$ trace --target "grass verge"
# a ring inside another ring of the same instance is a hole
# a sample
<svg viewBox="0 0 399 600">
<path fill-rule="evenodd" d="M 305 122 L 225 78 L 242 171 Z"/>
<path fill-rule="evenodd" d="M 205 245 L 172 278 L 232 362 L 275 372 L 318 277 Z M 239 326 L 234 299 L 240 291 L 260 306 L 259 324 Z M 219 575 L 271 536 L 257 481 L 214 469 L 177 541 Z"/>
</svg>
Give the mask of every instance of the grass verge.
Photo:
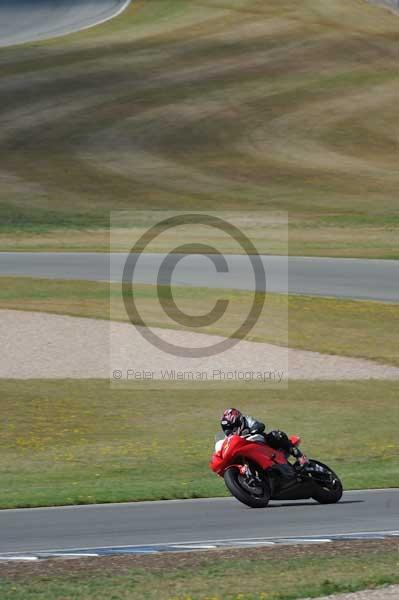
<svg viewBox="0 0 399 600">
<path fill-rule="evenodd" d="M 200 497 L 226 495 L 224 483 L 209 470 L 208 463 L 220 414 L 227 405 L 238 405 L 245 412 L 262 418 L 269 427 L 277 427 L 303 436 L 303 448 L 309 455 L 331 464 L 342 477 L 346 488 L 399 486 L 398 447 L 397 433 L 399 426 L 398 382 L 371 381 L 363 382 L 291 382 L 288 389 L 260 393 L 248 387 L 247 391 L 218 388 L 212 394 L 202 388 L 163 389 L 159 391 L 111 390 L 107 381 L 45 380 L 16 381 L 0 380 L 0 398 L 2 435 L 0 441 L 0 508 L 155 499 Z"/>
<path fill-rule="evenodd" d="M 43 600 L 63 600 L 70 597 L 79 600 L 203 600 L 292 600 L 307 597 L 315 597 L 331 593 L 351 591 L 398 583 L 398 541 L 337 543 L 308 547 L 304 546 L 237 550 L 212 551 L 196 553 L 140 557 L 117 557 L 109 558 L 43 562 L 32 565 L 0 565 L 0 592 L 3 600 L 29 600 L 37 597 Z"/>
<path fill-rule="evenodd" d="M 267 294 L 265 307 L 253 331 L 249 334 L 248 339 L 273 343 L 279 345 L 325 353 L 366 358 L 399 366 L 399 307 L 394 304 L 315 297 Z M 121 296 L 120 285 L 97 282 L 17 278 L 0 278 L 0 309 L 28 310 L 95 318 L 108 319 L 110 315 L 110 298 L 112 308 L 111 319 L 125 321 L 127 317 Z M 229 299 L 229 307 L 224 316 L 214 325 L 201 328 L 197 332 L 230 335 L 242 322 L 242 314 L 248 314 L 253 298 L 252 292 L 173 286 L 173 295 L 179 308 L 187 314 L 204 314 L 211 310 L 219 298 Z M 135 294 L 139 311 L 148 325 L 173 328 L 177 327 L 177 323 L 166 315 L 158 300 L 156 288 L 150 285 L 135 285 Z"/>
</svg>

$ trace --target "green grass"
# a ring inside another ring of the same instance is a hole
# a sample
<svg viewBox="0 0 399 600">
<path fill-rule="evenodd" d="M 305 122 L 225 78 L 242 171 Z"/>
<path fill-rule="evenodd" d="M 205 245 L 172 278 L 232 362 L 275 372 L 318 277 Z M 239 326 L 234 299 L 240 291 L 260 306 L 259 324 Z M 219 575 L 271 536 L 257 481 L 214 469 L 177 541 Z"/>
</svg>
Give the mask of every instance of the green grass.
<svg viewBox="0 0 399 600">
<path fill-rule="evenodd" d="M 264 420 L 270 428 L 275 427 L 303 435 L 303 449 L 311 456 L 327 462 L 342 476 L 346 488 L 399 486 L 397 430 L 399 426 L 398 382 L 375 381 L 359 382 L 291 382 L 288 389 L 265 391 L 217 388 L 210 393 L 202 388 L 164 388 L 160 391 L 111 389 L 107 381 L 85 380 L 40 380 L 22 381 L 0 380 L 0 407 L 2 435 L 0 441 L 0 507 L 37 506 L 154 499 L 218 496 L 226 493 L 223 481 L 210 471 L 207 464 L 213 447 L 213 437 L 219 426 L 218 420 L 223 409 L 230 405 L 238 405 L 244 411 Z"/>
<path fill-rule="evenodd" d="M 247 338 L 257 341 L 264 341 L 280 345 L 338 355 L 361 357 L 399 366 L 399 309 L 397 305 L 372 302 L 301 296 L 286 296 L 267 293 L 265 306 L 257 324 Z M 104 319 L 109 319 L 111 298 L 111 319 L 116 320 L 128 320 L 122 301 L 119 284 L 112 284 L 109 289 L 108 283 L 20 278 L 0 278 L 0 309 L 28 310 Z M 173 286 L 173 294 L 178 307 L 187 314 L 204 314 L 211 310 L 219 298 L 228 299 L 230 303 L 225 315 L 214 325 L 203 328 L 198 331 L 229 336 L 242 322 L 243 316 L 248 313 L 254 297 L 251 292 Z M 159 303 L 155 287 L 148 285 L 135 285 L 135 296 L 139 310 L 148 325 L 175 328 L 184 328 L 167 316 Z"/>
<path fill-rule="evenodd" d="M 128 208 L 264 209 L 289 211 L 290 223 L 290 254 L 399 258 L 397 141 L 394 124 L 398 117 L 399 78 L 397 73 L 399 21 L 385 10 L 371 6 L 363 0 L 295 1 L 291 0 L 206 0 L 200 4 L 181 0 L 138 0 L 120 17 L 100 27 L 56 40 L 0 50 L 0 151 L 2 158 L 0 200 L 0 249 L 107 250 L 109 211 Z"/>
<path fill-rule="evenodd" d="M 0 570 L 6 572 L 0 584 L 0 592 L 3 600 L 27 600 L 39 598 L 43 600 L 63 600 L 67 598 L 82 600 L 208 600 L 291 600 L 376 587 L 399 582 L 398 569 L 398 549 L 392 544 L 390 548 L 383 544 L 353 544 L 349 546 L 332 544 L 327 547 L 266 549 L 237 551 L 210 552 L 130 558 L 104 558 L 100 561 L 87 560 L 76 567 L 76 561 L 55 564 L 43 563 L 32 568 L 22 564 L 11 569 L 5 565 Z"/>
</svg>

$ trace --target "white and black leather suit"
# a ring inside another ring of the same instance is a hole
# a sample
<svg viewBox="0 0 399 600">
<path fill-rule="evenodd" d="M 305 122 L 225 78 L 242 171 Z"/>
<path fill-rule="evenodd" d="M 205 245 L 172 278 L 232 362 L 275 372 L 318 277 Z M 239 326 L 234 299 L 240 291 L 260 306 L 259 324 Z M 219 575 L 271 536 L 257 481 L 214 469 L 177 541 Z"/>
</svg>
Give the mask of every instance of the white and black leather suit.
<svg viewBox="0 0 399 600">
<path fill-rule="evenodd" d="M 278 430 L 273 430 L 267 433 L 265 431 L 265 424 L 248 415 L 243 415 L 241 418 L 241 424 L 237 432 L 239 435 L 247 437 L 248 440 L 256 442 L 261 442 L 265 443 L 273 449 L 282 451 L 289 455 L 297 457 L 302 455 L 298 448 L 293 446 L 285 432 Z"/>
</svg>

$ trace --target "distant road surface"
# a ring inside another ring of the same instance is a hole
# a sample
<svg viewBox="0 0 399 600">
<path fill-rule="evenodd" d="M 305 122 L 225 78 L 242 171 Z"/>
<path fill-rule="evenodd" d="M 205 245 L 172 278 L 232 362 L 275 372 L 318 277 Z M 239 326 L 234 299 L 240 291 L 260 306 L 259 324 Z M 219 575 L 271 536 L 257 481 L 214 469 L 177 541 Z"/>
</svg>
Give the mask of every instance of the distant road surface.
<svg viewBox="0 0 399 600">
<path fill-rule="evenodd" d="M 0 47 L 36 41 L 63 35 L 84 29 L 106 21 L 120 14 L 129 4 L 131 0 L 0 0 Z"/>
<path fill-rule="evenodd" d="M 394 302 L 399 302 L 399 261 L 387 260 L 345 259 L 298 257 L 262 256 L 261 258 L 266 274 L 268 292 L 284 292 L 288 289 L 289 293 Z M 0 253 L 0 276 L 21 276 L 66 279 L 121 281 L 126 254 L 82 253 L 22 253 Z M 176 266 L 172 280 L 172 285 L 237 289 L 254 289 L 254 274 L 247 256 L 227 255 L 228 273 L 218 273 L 208 256 L 191 255 L 183 258 Z M 155 284 L 159 268 L 165 256 L 161 254 L 148 254 L 140 257 L 135 274 L 135 282 Z"/>
</svg>

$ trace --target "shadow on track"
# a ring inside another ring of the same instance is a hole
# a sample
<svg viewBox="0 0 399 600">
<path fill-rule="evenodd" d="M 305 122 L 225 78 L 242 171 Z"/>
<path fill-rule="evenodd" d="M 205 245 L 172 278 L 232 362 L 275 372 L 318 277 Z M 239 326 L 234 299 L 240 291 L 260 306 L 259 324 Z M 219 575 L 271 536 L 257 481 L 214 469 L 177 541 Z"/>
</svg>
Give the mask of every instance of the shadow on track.
<svg viewBox="0 0 399 600">
<path fill-rule="evenodd" d="M 282 503 L 274 504 L 270 503 L 267 508 L 283 508 L 288 507 L 292 508 L 302 506 L 306 506 L 310 507 L 319 506 L 319 507 L 326 506 L 332 506 L 323 504 L 325 505 L 319 503 L 315 501 L 303 502 L 298 502 L 292 501 L 288 503 Z M 340 501 L 336 504 L 337 506 L 341 505 L 357 503 L 362 503 L 366 500 L 344 500 Z"/>
</svg>

